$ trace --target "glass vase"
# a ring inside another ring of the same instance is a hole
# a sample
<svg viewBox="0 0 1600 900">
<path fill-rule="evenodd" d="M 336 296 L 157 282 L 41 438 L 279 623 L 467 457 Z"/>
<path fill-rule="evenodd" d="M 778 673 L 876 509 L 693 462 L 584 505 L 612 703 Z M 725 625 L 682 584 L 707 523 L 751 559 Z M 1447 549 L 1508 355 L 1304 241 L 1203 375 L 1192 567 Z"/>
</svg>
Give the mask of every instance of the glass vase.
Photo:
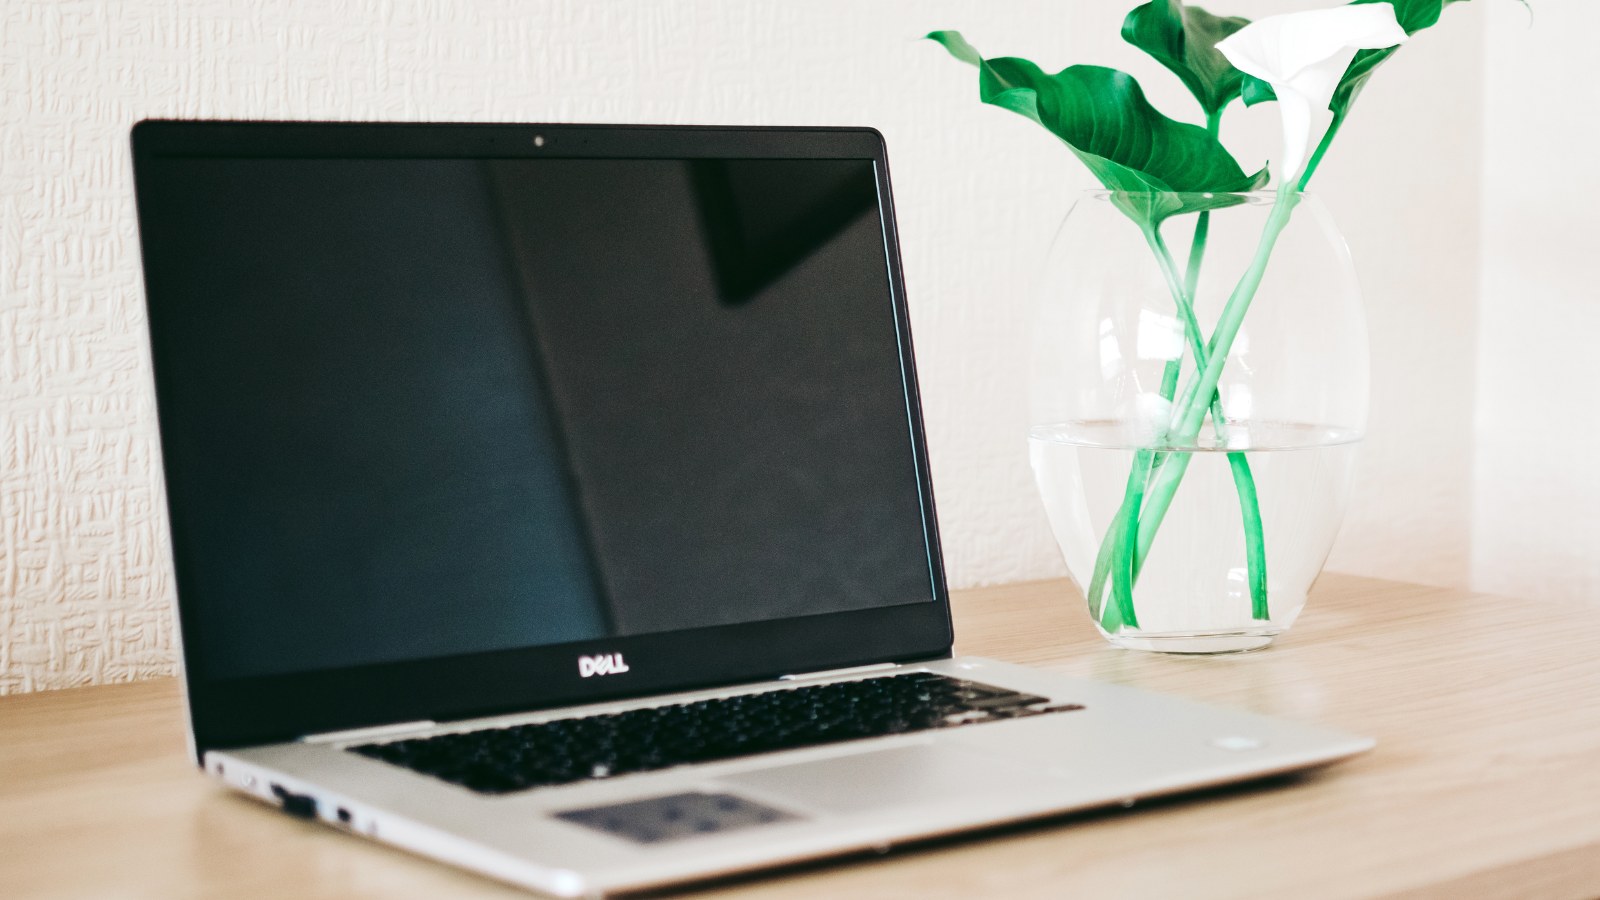
<svg viewBox="0 0 1600 900">
<path fill-rule="evenodd" d="M 1322 204 L 1313 195 L 1137 195 L 1089 190 L 1074 203 L 1052 247 L 1041 289 L 1033 336 L 1030 459 L 1055 538 L 1098 628 L 1115 646 L 1179 653 L 1225 653 L 1263 648 L 1295 621 L 1336 537 L 1352 486 L 1355 455 L 1367 415 L 1369 367 L 1365 317 L 1347 246 Z M 1263 273 L 1233 340 L 1211 343 L 1224 308 L 1253 264 Z M 1201 401 L 1195 349 L 1208 358 L 1220 343 L 1227 345 L 1214 393 Z M 1188 409 L 1200 430 L 1187 440 L 1178 426 Z M 1286 202 L 1287 223 L 1269 224 L 1275 202 Z M 1264 232 L 1281 225 L 1268 255 L 1262 256 Z"/>
</svg>

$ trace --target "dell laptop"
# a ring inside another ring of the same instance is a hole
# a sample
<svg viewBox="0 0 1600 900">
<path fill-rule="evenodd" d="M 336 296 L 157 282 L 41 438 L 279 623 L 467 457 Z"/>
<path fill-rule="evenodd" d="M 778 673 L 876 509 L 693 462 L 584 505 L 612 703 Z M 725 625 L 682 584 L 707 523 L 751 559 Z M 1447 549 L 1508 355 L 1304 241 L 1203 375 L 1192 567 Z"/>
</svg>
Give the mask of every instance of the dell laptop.
<svg viewBox="0 0 1600 900">
<path fill-rule="evenodd" d="M 872 129 L 147 121 L 132 131 L 137 201 L 193 750 L 206 775 L 285 811 L 552 895 L 598 897 L 1315 766 L 1371 747 L 1367 739 L 982 659 L 955 658 L 883 139 Z"/>
</svg>

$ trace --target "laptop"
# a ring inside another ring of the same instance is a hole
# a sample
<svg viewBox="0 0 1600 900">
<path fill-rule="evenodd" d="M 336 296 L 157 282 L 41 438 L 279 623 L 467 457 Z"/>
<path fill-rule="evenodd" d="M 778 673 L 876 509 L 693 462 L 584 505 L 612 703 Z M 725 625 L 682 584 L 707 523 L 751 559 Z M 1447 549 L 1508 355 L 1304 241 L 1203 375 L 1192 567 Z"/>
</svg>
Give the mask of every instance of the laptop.
<svg viewBox="0 0 1600 900">
<path fill-rule="evenodd" d="M 979 658 L 951 658 L 952 634 L 883 139 L 873 129 L 145 121 L 132 130 L 138 211 L 194 760 L 211 779 L 289 813 L 555 896 L 591 896 L 661 886 L 1215 785 L 1326 763 L 1371 748 L 1369 739 Z"/>
</svg>

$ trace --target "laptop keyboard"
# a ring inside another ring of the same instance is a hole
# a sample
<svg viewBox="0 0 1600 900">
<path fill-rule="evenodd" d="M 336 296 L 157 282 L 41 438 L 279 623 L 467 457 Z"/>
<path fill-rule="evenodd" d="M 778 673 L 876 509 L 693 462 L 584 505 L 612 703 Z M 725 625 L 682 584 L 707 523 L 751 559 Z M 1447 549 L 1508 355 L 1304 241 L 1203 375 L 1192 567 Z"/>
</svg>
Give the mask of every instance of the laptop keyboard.
<svg viewBox="0 0 1600 900">
<path fill-rule="evenodd" d="M 349 747 L 349 751 L 421 772 L 481 793 L 496 794 L 831 743 L 1083 709 L 1075 704 L 1050 706 L 1050 699 L 929 672 L 913 673 L 782 689 L 759 693 L 616 713 Z"/>
</svg>

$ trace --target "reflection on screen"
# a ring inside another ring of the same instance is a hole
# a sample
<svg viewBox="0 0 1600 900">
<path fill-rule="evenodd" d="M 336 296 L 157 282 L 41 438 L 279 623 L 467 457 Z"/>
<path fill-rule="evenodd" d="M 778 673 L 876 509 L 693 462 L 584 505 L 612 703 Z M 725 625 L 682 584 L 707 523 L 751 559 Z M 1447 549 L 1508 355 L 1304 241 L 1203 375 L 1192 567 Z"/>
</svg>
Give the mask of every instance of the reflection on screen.
<svg viewBox="0 0 1600 900">
<path fill-rule="evenodd" d="M 141 224 L 182 600 L 199 625 L 207 677 L 226 678 L 415 659 L 930 601 L 932 589 L 872 162 L 849 160 L 329 160 L 155 159 L 141 173 Z"/>
</svg>

